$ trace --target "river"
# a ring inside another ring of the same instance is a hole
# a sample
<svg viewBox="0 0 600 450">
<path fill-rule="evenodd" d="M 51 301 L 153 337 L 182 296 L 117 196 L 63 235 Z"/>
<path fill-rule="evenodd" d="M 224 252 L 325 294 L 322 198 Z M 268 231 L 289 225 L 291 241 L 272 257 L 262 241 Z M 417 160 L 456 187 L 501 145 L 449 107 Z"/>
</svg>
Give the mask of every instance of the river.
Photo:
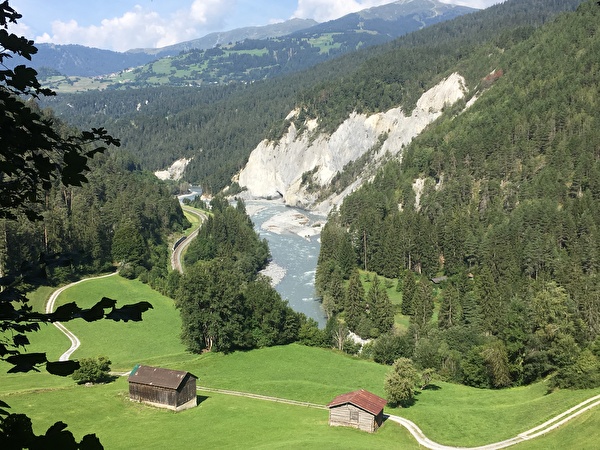
<svg viewBox="0 0 600 450">
<path fill-rule="evenodd" d="M 324 223 L 325 218 L 298 209 L 287 207 L 283 203 L 275 201 L 264 201 L 246 200 L 247 211 L 251 218 L 260 237 L 268 242 L 272 257 L 272 263 L 266 272 L 277 282 L 275 288 L 294 310 L 302 313 L 318 322 L 320 327 L 325 327 L 326 319 L 320 303 L 316 296 L 315 287 L 315 275 L 320 246 L 318 225 Z"/>
<path fill-rule="evenodd" d="M 285 206 L 281 201 L 253 200 L 245 200 L 247 212 L 251 218 L 260 237 L 268 242 L 272 257 L 272 261 L 265 273 L 274 280 L 275 288 L 294 310 L 300 312 L 317 321 L 320 327 L 324 327 L 326 323 L 326 318 L 319 300 L 316 296 L 315 285 L 316 266 L 320 248 L 319 234 L 320 230 L 319 225 L 324 223 L 325 217 L 312 214 L 305 211 Z M 201 187 L 192 187 L 189 194 L 178 196 L 180 202 L 185 198 L 192 199 L 202 194 Z"/>
</svg>

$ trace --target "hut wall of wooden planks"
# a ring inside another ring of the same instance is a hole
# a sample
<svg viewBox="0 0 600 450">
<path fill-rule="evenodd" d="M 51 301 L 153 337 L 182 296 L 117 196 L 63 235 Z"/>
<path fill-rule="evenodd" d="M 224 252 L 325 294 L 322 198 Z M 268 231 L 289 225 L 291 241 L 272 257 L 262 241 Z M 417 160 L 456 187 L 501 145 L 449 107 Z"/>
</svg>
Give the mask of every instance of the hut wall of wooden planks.
<svg viewBox="0 0 600 450">
<path fill-rule="evenodd" d="M 136 365 L 132 371 L 128 379 L 130 400 L 141 402 L 154 406 L 179 411 L 190 408 L 195 407 L 197 403 L 196 383 L 197 377 L 188 372 L 172 370 L 142 365 Z"/>
<path fill-rule="evenodd" d="M 387 401 L 367 391 L 362 390 L 355 391 L 341 395 L 332 400 L 328 405 L 329 411 L 329 422 L 330 426 L 345 426 L 357 428 L 364 431 L 371 432 L 375 432 L 383 423 L 383 409 Z"/>
</svg>

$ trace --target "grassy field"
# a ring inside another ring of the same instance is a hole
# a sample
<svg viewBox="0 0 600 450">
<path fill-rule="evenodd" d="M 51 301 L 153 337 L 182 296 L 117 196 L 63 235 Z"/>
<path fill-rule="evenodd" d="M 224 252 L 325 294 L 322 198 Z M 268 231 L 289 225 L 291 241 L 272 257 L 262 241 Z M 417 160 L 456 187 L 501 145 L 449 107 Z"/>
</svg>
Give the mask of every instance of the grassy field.
<svg viewBox="0 0 600 450">
<path fill-rule="evenodd" d="M 11 405 L 35 418 L 35 431 L 40 434 L 59 418 L 69 424 L 69 428 L 77 438 L 93 430 L 107 449 L 158 448 L 172 447 L 177 448 L 345 448 L 418 448 L 415 442 L 400 426 L 383 427 L 378 434 L 372 435 L 349 429 L 329 429 L 327 411 L 231 396 L 199 392 L 199 407 L 176 414 L 172 412 L 144 406 L 127 400 L 127 381 L 123 378 L 109 385 L 89 387 L 80 386 L 67 390 L 53 391 L 8 398 Z"/>
<path fill-rule="evenodd" d="M 327 425 L 327 411 L 211 393 L 199 392 L 201 403 L 199 407 L 178 414 L 133 403 L 128 400 L 126 378 L 107 385 L 87 387 L 75 385 L 70 378 L 53 377 L 46 374 L 7 375 L 4 364 L 0 369 L 0 398 L 10 404 L 13 411 L 26 413 L 33 419 L 36 432 L 40 433 L 57 420 L 64 420 L 77 438 L 93 430 L 107 448 L 161 448 L 166 445 L 193 448 L 419 448 L 411 436 L 399 425 L 388 422 L 374 436 L 351 429 L 331 428 Z M 200 386 L 244 391 L 322 404 L 328 403 L 335 395 L 362 387 L 383 396 L 383 379 L 388 367 L 326 350 L 293 345 L 227 354 L 189 355 L 179 342 L 179 316 L 171 300 L 156 293 L 141 283 L 114 277 L 80 283 L 59 297 L 60 304 L 74 300 L 83 305 L 90 305 L 103 295 L 119 300 L 119 304 L 147 300 L 155 306 L 140 323 L 111 323 L 106 321 L 90 324 L 71 322 L 69 326 L 82 340 L 82 348 L 76 352 L 75 357 L 106 355 L 113 359 L 113 369 L 128 370 L 137 362 L 190 371 L 198 377 Z M 419 393 L 415 405 L 406 409 L 385 409 L 388 413 L 401 415 L 415 421 L 429 438 L 447 445 L 474 446 L 506 439 L 539 424 L 600 391 L 558 391 L 548 395 L 544 384 L 498 391 L 482 390 L 438 382 L 434 388 Z M 597 448 L 600 411 L 596 409 L 542 438 L 515 446 L 524 449 L 572 448 L 583 449 Z M 70 344 L 54 327 L 48 326 L 34 336 L 31 351 L 50 350 L 50 354 L 61 354 Z M 39 303 L 49 293 L 41 291 L 35 301 Z"/>
<path fill-rule="evenodd" d="M 92 357 L 106 355 L 111 359 L 113 370 L 129 370 L 142 359 L 147 363 L 184 353 L 185 349 L 179 338 L 181 322 L 173 300 L 163 296 L 137 280 L 133 281 L 117 276 L 85 282 L 77 285 L 63 292 L 57 301 L 57 305 L 75 301 L 82 307 L 89 307 L 104 296 L 117 300 L 117 306 L 142 301 L 149 301 L 154 307 L 145 313 L 142 322 L 123 323 L 105 320 L 89 323 L 74 321 L 67 327 L 80 338 L 82 345 L 74 354 L 73 358 Z"/>
</svg>

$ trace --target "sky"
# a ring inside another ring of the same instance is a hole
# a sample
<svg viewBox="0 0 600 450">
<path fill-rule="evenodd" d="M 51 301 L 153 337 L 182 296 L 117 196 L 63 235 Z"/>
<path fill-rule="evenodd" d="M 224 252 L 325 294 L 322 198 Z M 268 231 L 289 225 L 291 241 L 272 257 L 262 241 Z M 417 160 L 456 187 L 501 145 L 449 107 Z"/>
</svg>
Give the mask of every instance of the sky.
<svg viewBox="0 0 600 450">
<path fill-rule="evenodd" d="M 8 29 L 15 34 L 23 35 L 37 43 L 76 44 L 117 51 L 124 51 L 136 48 L 158 48 L 201 37 L 213 32 L 230 30 L 248 26 L 261 26 L 294 18 L 310 18 L 322 23 L 362 9 L 390 3 L 392 0 L 84 0 L 9 0 L 9 5 L 23 16 L 17 25 Z M 475 8 L 484 8 L 504 0 L 440 0 L 446 3 L 458 4 Z"/>
</svg>

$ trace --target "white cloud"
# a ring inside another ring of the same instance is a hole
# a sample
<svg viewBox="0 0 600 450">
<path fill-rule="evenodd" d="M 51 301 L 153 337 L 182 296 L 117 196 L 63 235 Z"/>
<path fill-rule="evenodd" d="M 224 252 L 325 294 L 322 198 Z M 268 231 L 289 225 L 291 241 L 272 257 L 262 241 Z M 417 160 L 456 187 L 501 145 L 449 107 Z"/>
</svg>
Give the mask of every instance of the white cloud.
<svg viewBox="0 0 600 450">
<path fill-rule="evenodd" d="M 235 2 L 224 0 L 194 0 L 188 8 L 179 10 L 167 16 L 162 16 L 153 10 L 137 5 L 131 10 L 118 17 L 102 20 L 99 25 L 81 26 L 76 20 L 52 22 L 52 32 L 34 38 L 37 43 L 48 42 L 59 44 L 76 43 L 92 47 L 123 51 L 135 48 L 161 47 L 200 37 L 205 34 L 218 28 L 222 23 L 226 13 L 230 11 Z"/>
<path fill-rule="evenodd" d="M 391 0 L 298 0 L 298 7 L 294 13 L 294 17 L 301 18 L 311 18 L 319 22 L 323 22 L 339 18 L 339 17 L 368 8 L 384 5 L 391 2 Z"/>
</svg>

